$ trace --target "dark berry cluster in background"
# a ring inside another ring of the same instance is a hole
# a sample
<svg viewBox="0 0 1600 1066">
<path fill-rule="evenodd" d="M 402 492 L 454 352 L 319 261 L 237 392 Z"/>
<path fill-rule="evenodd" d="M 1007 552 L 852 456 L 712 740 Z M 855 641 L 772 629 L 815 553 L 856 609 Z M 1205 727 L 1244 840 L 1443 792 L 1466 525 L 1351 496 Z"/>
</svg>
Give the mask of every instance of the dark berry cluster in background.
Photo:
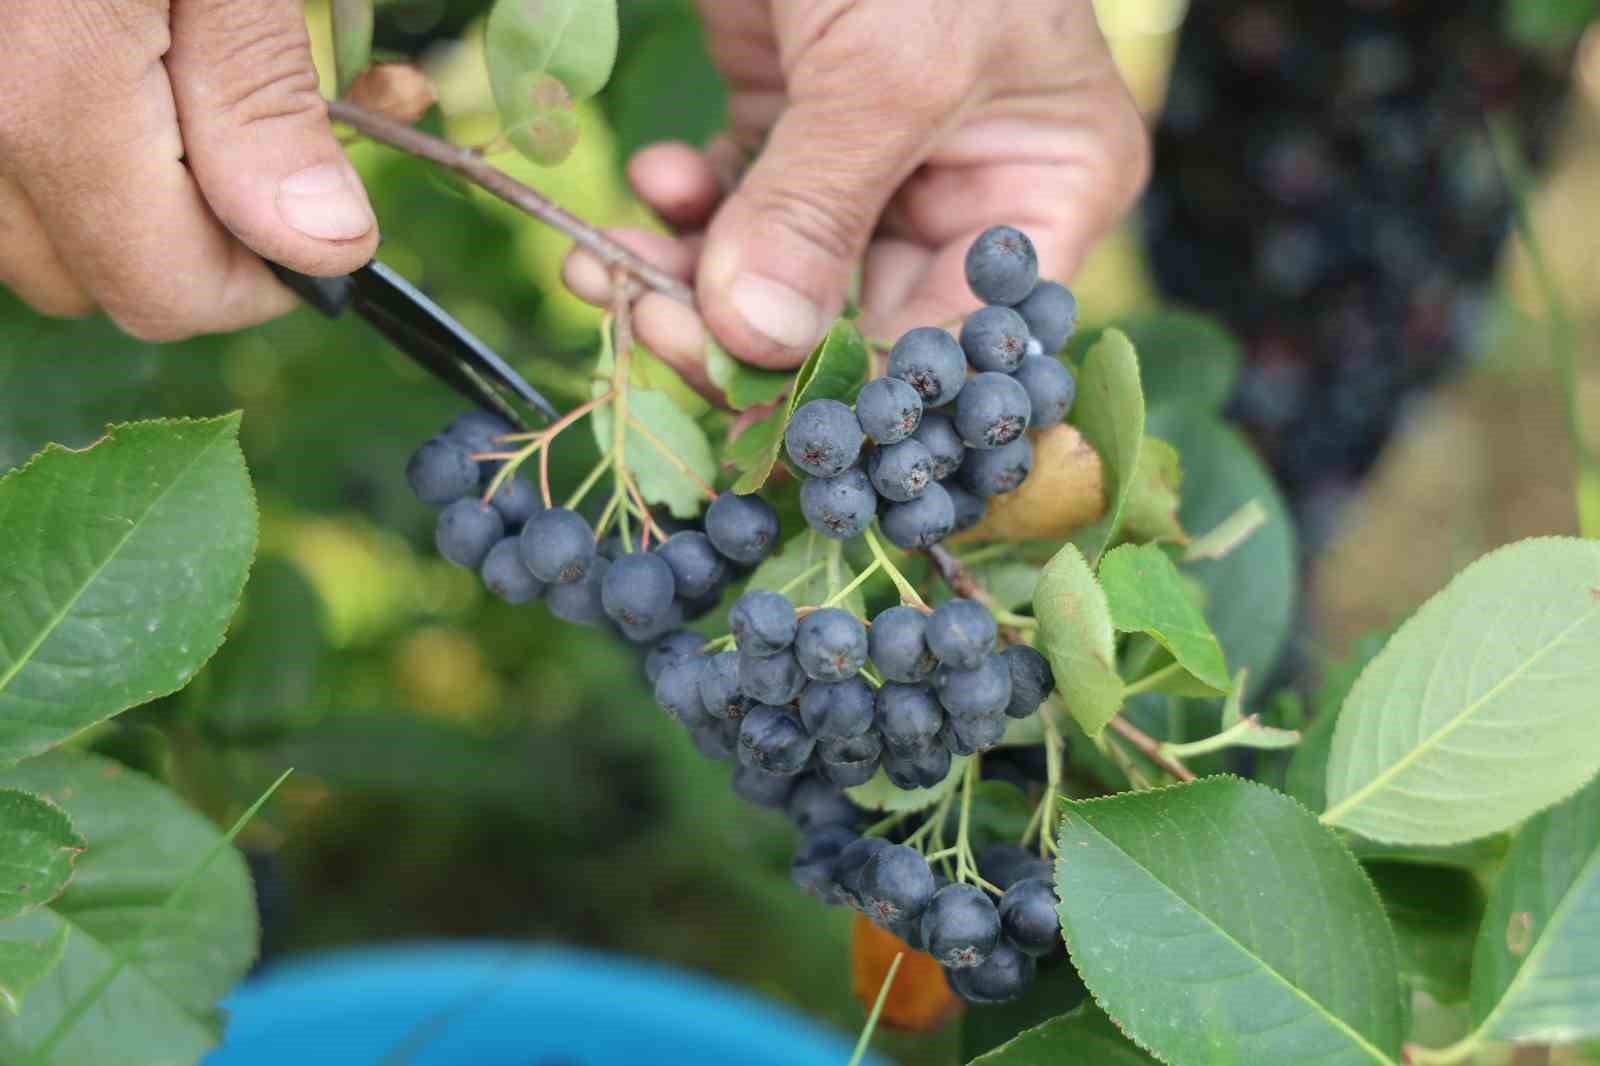
<svg viewBox="0 0 1600 1066">
<path fill-rule="evenodd" d="M 1039 281 L 1036 251 L 1027 235 L 1002 225 L 983 232 L 966 254 L 966 274 L 971 289 L 987 305 L 964 320 L 958 339 L 935 326 L 913 328 L 897 340 L 888 353 L 887 374 L 863 386 L 852 408 L 834 399 L 812 399 L 797 409 L 784 434 L 788 458 L 808 476 L 800 495 L 806 523 L 825 536 L 841 540 L 860 535 L 876 518 L 886 538 L 903 549 L 926 548 L 981 521 L 989 498 L 1017 489 L 1031 472 L 1034 451 L 1025 431 L 1051 427 L 1064 420 L 1076 396 L 1076 380 L 1056 355 L 1076 327 L 1077 299 L 1056 281 Z"/>
</svg>

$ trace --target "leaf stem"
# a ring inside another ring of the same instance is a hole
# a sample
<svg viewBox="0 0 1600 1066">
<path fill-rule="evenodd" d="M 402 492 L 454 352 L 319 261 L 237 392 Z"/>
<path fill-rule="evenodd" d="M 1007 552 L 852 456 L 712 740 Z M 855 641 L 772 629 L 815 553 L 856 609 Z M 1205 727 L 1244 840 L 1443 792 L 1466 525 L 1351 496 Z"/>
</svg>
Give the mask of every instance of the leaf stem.
<svg viewBox="0 0 1600 1066">
<path fill-rule="evenodd" d="M 892 580 L 900 594 L 903 604 L 916 607 L 925 613 L 932 610 L 916 590 L 889 558 L 873 531 L 869 526 L 863 533 L 868 546 L 876 560 Z"/>
<path fill-rule="evenodd" d="M 905 956 L 905 952 L 899 952 L 892 961 L 847 1066 L 859 1066 L 869 1045 L 888 995 L 899 968 Z"/>
<path fill-rule="evenodd" d="M 1170 678 L 1179 674 L 1183 671 L 1183 667 L 1175 661 L 1136 681 L 1127 684 L 1124 688 L 1124 700 L 1155 689 Z"/>
<path fill-rule="evenodd" d="M 1110 719 L 1109 726 L 1159 767 L 1182 782 L 1190 782 L 1196 780 L 1196 776 L 1179 761 L 1165 754 L 1160 743 L 1127 721 L 1120 714 Z"/>
</svg>

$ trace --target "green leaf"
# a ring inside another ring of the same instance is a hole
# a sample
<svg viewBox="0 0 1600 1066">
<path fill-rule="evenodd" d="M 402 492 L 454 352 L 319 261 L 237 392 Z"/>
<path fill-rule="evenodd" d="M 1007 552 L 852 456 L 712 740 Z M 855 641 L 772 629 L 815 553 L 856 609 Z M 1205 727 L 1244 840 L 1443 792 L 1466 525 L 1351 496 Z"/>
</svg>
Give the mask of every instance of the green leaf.
<svg viewBox="0 0 1600 1066">
<path fill-rule="evenodd" d="M 1396 937 L 1401 979 L 1441 1003 L 1455 1003 L 1466 999 L 1474 942 L 1484 910 L 1484 895 L 1475 876 L 1461 868 L 1375 861 L 1364 866 L 1378 892 Z"/>
<path fill-rule="evenodd" d="M 1523 827 L 1492 889 L 1474 953 L 1471 986 L 1471 1014 L 1481 1037 L 1561 1045 L 1600 1034 L 1600 782 L 1595 782 L 1561 804 L 1533 818 Z"/>
<path fill-rule="evenodd" d="M 1033 598 L 1034 613 L 1039 621 L 1039 645 L 1051 663 L 1057 686 L 1070 713 L 1091 739 L 1097 739 L 1107 724 L 1119 712 L 1123 698 L 1123 684 L 1115 665 L 1115 641 L 1111 616 L 1106 596 L 1078 547 L 1066 543 L 1044 568 Z"/>
<path fill-rule="evenodd" d="M 573 104 L 596 94 L 607 82 L 616 58 L 618 39 L 616 0 L 497 0 L 485 27 L 485 54 L 494 98 L 510 143 L 529 160 L 545 166 L 564 160 L 578 141 L 578 126 Z"/>
<path fill-rule="evenodd" d="M 105 439 L 80 453 L 51 445 L 24 467 L 0 479 L 0 649 L 0 764 L 33 755 L 122 710 L 181 689 L 218 647 L 240 594 L 255 545 L 256 515 L 252 490 L 237 440 L 237 414 L 211 420 L 134 423 L 112 428 Z"/>
<path fill-rule="evenodd" d="M 770 462 L 769 452 L 780 442 L 784 427 L 784 412 L 776 411 L 766 417 L 746 427 L 725 451 L 725 460 L 742 473 L 764 462 Z"/>
<path fill-rule="evenodd" d="M 1064 804 L 1057 872 L 1060 917 L 1069 952 L 1093 995 L 1137 1043 L 1172 1063 L 1396 1063 L 1399 1059 L 1403 1016 L 1394 942 L 1372 885 L 1337 838 L 1294 801 L 1259 784 L 1215 776 L 1182 786 Z"/>
<path fill-rule="evenodd" d="M 750 463 L 733 487 L 738 494 L 748 494 L 759 490 L 766 482 L 782 448 L 782 433 L 797 407 L 814 399 L 831 398 L 850 404 L 867 378 L 869 363 L 867 347 L 856 325 L 848 318 L 839 318 L 794 376 L 794 387 L 780 423 L 766 449 Z"/>
<path fill-rule="evenodd" d="M 1058 957 L 1039 960 L 1035 976 L 1016 1000 L 965 1012 L 962 1018 L 960 1059 L 967 1061 L 1000 1047 L 1037 1026 L 1043 1025 L 1073 1009 L 1095 1014 L 1108 1029 L 1111 1023 L 1087 998 L 1088 992 L 1070 961 L 1058 953 Z M 1099 1063 L 1100 1059 L 1086 1056 L 1082 1061 L 1086 1063 Z M 1118 1033 L 1123 1047 L 1134 1050 Z"/>
<path fill-rule="evenodd" d="M 708 438 L 700 425 L 665 392 L 629 385 L 627 389 L 627 413 L 629 420 L 623 442 L 625 464 L 647 503 L 664 505 L 675 518 L 688 519 L 698 516 L 707 500 L 703 486 L 712 483 L 717 467 Z M 596 443 L 602 455 L 612 454 L 616 404 L 595 407 L 589 418 Z M 605 328 L 592 391 L 596 397 L 607 391 L 614 362 L 610 328 Z M 649 437 L 633 422 L 642 424 Z"/>
<path fill-rule="evenodd" d="M 22 1001 L 27 992 L 55 968 L 64 956 L 70 928 L 63 924 L 52 933 L 37 941 L 7 939 L 6 927 L 0 924 L 0 1002 L 13 1016 L 20 1013 Z"/>
<path fill-rule="evenodd" d="M 1314 812 L 1320 812 L 1326 807 L 1326 768 L 1339 711 L 1358 677 L 1389 638 L 1390 633 L 1370 633 L 1359 638 L 1349 656 L 1324 667 L 1322 681 L 1312 697 L 1312 724 L 1303 731 L 1302 741 L 1293 755 L 1286 770 L 1284 789 Z"/>
<path fill-rule="evenodd" d="M 1139 353 L 1144 393 L 1148 408 L 1153 412 L 1160 408 L 1182 408 L 1202 412 L 1219 412 L 1229 397 L 1243 356 L 1236 338 L 1213 317 L 1180 309 L 1164 308 L 1136 313 L 1117 320 L 1113 325 L 1124 332 Z M 1100 339 L 1104 330 L 1087 330 L 1074 337 L 1067 350 L 1075 359 Z"/>
<path fill-rule="evenodd" d="M 843 557 L 836 542 L 827 541 L 812 530 L 796 534 L 786 541 L 777 553 L 764 560 L 751 575 L 746 587 L 781 591 L 798 605 L 817 605 L 828 599 L 834 591 L 848 585 L 856 575 Z M 862 619 L 866 614 L 864 601 L 859 586 L 837 604 Z"/>
<path fill-rule="evenodd" d="M 14 918 L 48 902 L 60 894 L 72 875 L 74 862 L 85 846 L 82 836 L 75 830 L 69 817 L 60 807 L 38 796 L 11 789 L 0 789 L 0 919 Z"/>
<path fill-rule="evenodd" d="M 1123 534 L 1137 541 L 1186 543 L 1189 539 L 1178 517 L 1182 479 L 1181 461 L 1178 451 L 1165 441 L 1147 434 L 1140 447 L 1138 460 L 1126 504 L 1123 523 Z"/>
<path fill-rule="evenodd" d="M 1099 576 L 1114 626 L 1120 632 L 1146 632 L 1171 654 L 1182 668 L 1220 695 L 1232 687 L 1224 656 L 1200 609 L 1194 604 L 1175 565 L 1160 548 L 1153 545 L 1124 545 L 1110 551 L 1101 562 Z"/>
<path fill-rule="evenodd" d="M 1183 558 L 1186 562 L 1223 559 L 1268 522 L 1269 518 L 1265 508 L 1258 500 L 1250 500 L 1214 528 L 1190 542 L 1185 550 Z"/>
<path fill-rule="evenodd" d="M 1132 1043 L 1106 1014 L 1091 1002 L 1055 1017 L 1021 1034 L 1007 1043 L 971 1061 L 973 1066 L 1061 1066 L 1068 1063 L 1081 1063 L 1085 1066 L 1153 1066 L 1157 1062 Z M 968 1025 L 977 1017 L 992 1011 L 987 1010 L 969 1015 Z"/>
<path fill-rule="evenodd" d="M 57 1045 L 49 1066 L 147 1066 L 156 1062 L 192 1063 L 217 1041 L 221 1026 L 215 1003 L 246 972 L 256 950 L 256 915 L 250 877 L 238 853 L 228 848 L 192 884 L 181 906 L 162 913 L 163 904 L 221 837 L 216 828 L 163 787 L 113 762 L 77 753 L 53 752 L 0 773 L 0 785 L 38 792 L 61 803 L 88 842 L 74 880 L 52 905 L 0 925 L 0 944 L 39 943 L 71 929 L 62 963 L 31 990 L 26 1009 L 18 1018 L 0 1018 L 0 1061 L 14 1062 L 40 1043 L 83 993 L 109 970 L 118 954 L 142 936 L 135 954 Z"/>
<path fill-rule="evenodd" d="M 735 359 L 713 340 L 707 340 L 707 375 L 714 385 L 722 390 L 730 406 L 738 412 L 756 406 L 776 403 L 794 382 L 794 374 L 751 367 Z"/>
<path fill-rule="evenodd" d="M 1104 518 L 1074 535 L 1073 541 L 1093 563 L 1115 540 L 1122 527 L 1124 510 L 1133 486 L 1145 429 L 1145 405 L 1141 388 L 1138 355 L 1126 336 L 1115 329 L 1108 331 L 1088 352 L 1078 376 L 1078 395 L 1073 422 L 1102 458 L 1108 505 Z"/>
<path fill-rule="evenodd" d="M 332 0 L 330 13 L 338 94 L 342 96 L 354 80 L 370 64 L 374 21 L 373 0 Z"/>
<path fill-rule="evenodd" d="M 1357 680 L 1338 718 L 1328 765 L 1325 822 L 1383 842 L 1439 845 L 1473 839 L 1511 826 L 1575 791 L 1600 768 L 1600 732 L 1594 727 L 1600 710 L 1600 542 L 1542 537 L 1498 549 L 1471 564 L 1405 622 Z"/>
<path fill-rule="evenodd" d="M 640 149 L 660 141 L 677 140 L 700 146 L 726 126 L 727 89 L 708 54 L 700 22 L 684 2 L 679 10 L 666 10 L 647 19 L 629 18 L 640 14 L 641 5 L 632 3 L 618 12 L 623 17 L 616 68 L 600 101 L 616 138 L 615 154 L 619 161 L 630 159 Z"/>
<path fill-rule="evenodd" d="M 952 759 L 950 772 L 943 781 L 932 787 L 904 791 L 891 782 L 881 769 L 865 784 L 845 789 L 846 795 L 857 805 L 865 810 L 891 813 L 922 810 L 932 806 L 958 786 L 969 756 L 957 756 Z"/>
</svg>

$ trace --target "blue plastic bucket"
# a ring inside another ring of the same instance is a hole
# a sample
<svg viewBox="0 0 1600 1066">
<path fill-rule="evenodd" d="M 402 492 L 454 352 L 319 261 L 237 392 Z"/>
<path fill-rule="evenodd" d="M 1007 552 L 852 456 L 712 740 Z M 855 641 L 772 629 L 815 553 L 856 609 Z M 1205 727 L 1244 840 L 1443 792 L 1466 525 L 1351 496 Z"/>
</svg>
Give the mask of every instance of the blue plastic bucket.
<svg viewBox="0 0 1600 1066">
<path fill-rule="evenodd" d="M 224 1044 L 204 1061 L 208 1066 L 378 1066 L 403 1047 L 405 1066 L 699 1066 L 728 1063 L 744 1066 L 846 1066 L 852 1043 L 794 1013 L 727 985 L 655 965 L 574 950 L 505 945 L 453 943 L 346 951 L 280 963 L 241 985 L 224 1004 L 230 1015 Z"/>
</svg>

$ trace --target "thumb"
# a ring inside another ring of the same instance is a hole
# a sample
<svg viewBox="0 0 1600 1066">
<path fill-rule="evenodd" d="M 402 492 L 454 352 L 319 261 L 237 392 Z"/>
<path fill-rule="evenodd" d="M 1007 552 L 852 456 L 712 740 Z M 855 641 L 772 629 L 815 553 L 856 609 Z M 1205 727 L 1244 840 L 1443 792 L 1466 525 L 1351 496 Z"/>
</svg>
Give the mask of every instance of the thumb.
<svg viewBox="0 0 1600 1066">
<path fill-rule="evenodd" d="M 799 364 L 842 308 L 852 272 L 893 193 L 928 152 L 935 131 L 947 114 L 856 85 L 850 95 L 821 93 L 797 97 L 773 129 L 761 153 L 709 225 L 696 286 L 701 312 L 722 345 L 749 363 L 781 370 Z"/>
<path fill-rule="evenodd" d="M 347 273 L 369 260 L 377 244 L 377 223 L 362 183 L 332 134 L 310 49 L 300 0 L 172 0 L 172 45 L 166 59 L 188 163 L 213 212 L 232 233 L 256 252 L 301 272 L 323 275 Z"/>
</svg>

